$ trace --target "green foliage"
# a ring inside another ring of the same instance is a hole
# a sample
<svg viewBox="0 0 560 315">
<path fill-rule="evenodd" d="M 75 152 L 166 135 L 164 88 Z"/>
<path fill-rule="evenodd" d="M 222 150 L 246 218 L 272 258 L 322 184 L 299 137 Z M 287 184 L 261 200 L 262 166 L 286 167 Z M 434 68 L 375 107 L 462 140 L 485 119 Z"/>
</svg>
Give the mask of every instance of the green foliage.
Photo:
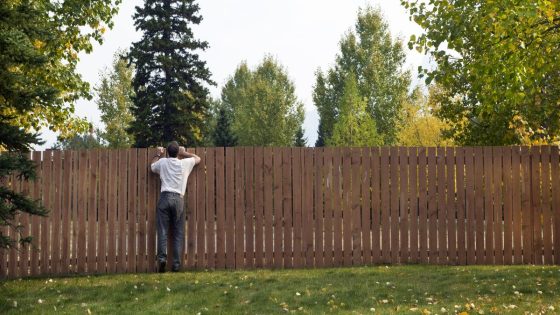
<svg viewBox="0 0 560 315">
<path fill-rule="evenodd" d="M 96 89 L 97 98 L 96 103 L 101 112 L 101 119 L 105 125 L 105 131 L 101 132 L 100 137 L 106 141 L 109 148 L 129 148 L 133 143 L 133 137 L 127 131 L 133 119 L 131 111 L 133 93 L 132 86 L 132 81 L 133 71 L 132 67 L 128 66 L 127 62 L 123 57 L 124 52 L 119 51 L 115 53 L 113 62 L 112 69 L 101 74 L 101 80 Z"/>
<path fill-rule="evenodd" d="M 111 18 L 117 11 L 115 6 L 121 0 L 79 1 L 72 0 L 58 1 L 26 1 L 9 0 L 0 2 L 0 153 L 0 179 L 6 186 L 0 187 L 0 226 L 12 227 L 12 233 L 8 236 L 0 232 L 0 248 L 11 247 L 17 239 L 14 235 L 22 230 L 14 224 L 13 218 L 20 212 L 36 215 L 47 215 L 47 210 L 40 203 L 13 191 L 8 179 L 12 174 L 24 179 L 33 179 L 35 175 L 33 162 L 22 152 L 29 151 L 33 145 L 42 143 L 34 132 L 45 126 L 55 131 L 59 131 L 63 137 L 69 133 L 83 130 L 86 125 L 83 120 L 72 117 L 74 109 L 73 102 L 82 97 L 89 98 L 89 85 L 75 72 L 79 52 L 91 52 L 93 40 L 101 43 L 101 36 L 107 26 L 112 27 Z M 21 243 L 31 242 L 31 238 L 19 236 Z"/>
<path fill-rule="evenodd" d="M 85 133 L 77 133 L 72 136 L 61 139 L 54 145 L 52 149 L 63 150 L 81 150 L 101 148 L 105 146 L 102 143 L 102 133 L 98 130 L 94 130 L 92 126 L 89 131 Z"/>
<path fill-rule="evenodd" d="M 237 138 L 232 132 L 231 127 L 232 121 L 231 117 L 231 113 L 226 110 L 222 105 L 217 110 L 216 124 L 213 130 L 212 135 L 212 141 L 214 146 L 221 147 L 232 147 L 237 145 Z"/>
<path fill-rule="evenodd" d="M 399 140 L 398 144 L 404 146 L 446 146 L 453 145 L 452 141 L 443 137 L 443 132 L 447 125 L 440 119 L 434 115 L 440 107 L 435 97 L 438 90 L 438 85 L 431 85 L 428 97 L 418 88 L 414 90 L 409 99 L 403 106 L 403 113 L 402 115 L 403 123 L 398 135 Z"/>
<path fill-rule="evenodd" d="M 196 52 L 208 48 L 208 43 L 194 38 L 191 26 L 199 24 L 203 18 L 198 14 L 199 7 L 194 0 L 146 0 L 143 8 L 138 7 L 134 17 L 136 29 L 143 32 L 142 38 L 132 46 L 129 56 L 136 68 L 133 84 L 135 96 L 133 98 L 134 105 L 132 111 L 135 119 L 131 125 L 130 132 L 134 135 L 137 148 L 163 144 L 175 140 L 188 146 L 195 146 L 203 144 L 207 130 L 208 108 L 208 91 L 204 84 L 213 84 L 205 62 L 201 60 Z"/>
<path fill-rule="evenodd" d="M 261 64 L 254 70 L 250 70 L 245 62 L 241 63 L 234 74 L 228 81 L 222 91 L 222 105 L 232 113 L 232 131 L 238 138 L 238 144 L 244 146 L 289 146 L 293 144 L 294 138 L 304 119 L 303 104 L 297 99 L 293 82 L 289 78 L 285 69 L 271 57 L 265 57 Z"/>
<path fill-rule="evenodd" d="M 383 140 L 377 133 L 376 123 L 366 109 L 366 101 L 360 96 L 354 74 L 350 73 L 346 80 L 344 90 L 341 98 L 340 111 L 337 123 L 335 123 L 332 137 L 327 141 L 327 145 L 332 146 L 350 146 L 357 147 L 382 145 Z"/>
<path fill-rule="evenodd" d="M 401 1 L 415 21 L 426 31 L 418 37 L 414 36 L 410 39 L 409 46 L 430 55 L 437 64 L 435 70 L 421 69 L 421 76 L 425 76 L 428 83 L 434 80 L 441 86 L 441 109 L 437 114 L 451 124 L 445 135 L 464 145 L 500 145 L 542 143 L 558 143 L 560 139 L 560 47 L 560 6 L 557 1 L 512 0 L 478 1 L 454 0 L 433 0 L 429 5 L 416 1 Z"/>
<path fill-rule="evenodd" d="M 59 131 L 64 135 L 66 131 L 85 126 L 79 121 L 68 123 L 74 110 L 73 102 L 82 97 L 89 98 L 89 85 L 75 72 L 79 52 L 90 52 L 92 48 L 91 40 L 101 42 L 101 37 L 106 28 L 112 26 L 111 18 L 117 11 L 115 6 L 121 0 L 106 0 L 87 2 L 71 0 L 61 1 L 19 1 L 9 0 L 0 2 L 0 113 L 13 125 L 22 127 L 26 130 L 38 130 L 44 125 L 55 131 Z"/>
<path fill-rule="evenodd" d="M 389 145 L 396 143 L 401 107 L 407 98 L 407 90 L 410 83 L 410 74 L 401 70 L 405 60 L 405 55 L 402 44 L 399 40 L 393 40 L 380 10 L 369 7 L 359 12 L 354 31 L 350 31 L 340 42 L 340 53 L 336 56 L 335 66 L 324 73 L 319 70 L 316 74 L 316 81 L 313 94 L 313 100 L 318 109 L 320 121 L 316 146 L 323 146 L 333 135 L 335 125 L 339 118 L 346 78 L 353 73 L 360 98 L 365 100 L 367 111 L 375 121 L 378 134 L 383 138 L 382 144 Z"/>
<path fill-rule="evenodd" d="M 307 145 L 307 138 L 304 137 L 304 130 L 302 126 L 300 126 L 296 133 L 293 146 L 298 147 L 306 147 Z"/>
</svg>

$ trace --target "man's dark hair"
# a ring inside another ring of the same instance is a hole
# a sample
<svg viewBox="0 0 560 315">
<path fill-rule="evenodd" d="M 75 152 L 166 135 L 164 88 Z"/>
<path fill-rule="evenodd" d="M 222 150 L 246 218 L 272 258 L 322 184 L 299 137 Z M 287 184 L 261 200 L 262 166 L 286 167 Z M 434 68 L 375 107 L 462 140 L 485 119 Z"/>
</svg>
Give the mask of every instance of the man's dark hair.
<svg viewBox="0 0 560 315">
<path fill-rule="evenodd" d="M 167 152 L 170 157 L 175 158 L 177 157 L 179 150 L 179 145 L 177 141 L 173 141 L 169 143 L 167 147 Z"/>
</svg>

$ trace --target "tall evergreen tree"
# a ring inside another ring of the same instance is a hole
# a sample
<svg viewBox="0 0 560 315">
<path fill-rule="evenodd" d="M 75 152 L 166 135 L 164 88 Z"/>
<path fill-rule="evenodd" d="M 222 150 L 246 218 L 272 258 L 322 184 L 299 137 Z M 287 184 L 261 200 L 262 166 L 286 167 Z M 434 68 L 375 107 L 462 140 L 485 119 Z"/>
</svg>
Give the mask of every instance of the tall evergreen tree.
<svg viewBox="0 0 560 315">
<path fill-rule="evenodd" d="M 316 146 L 322 146 L 332 137 L 335 125 L 339 117 L 346 80 L 352 71 L 360 97 L 366 101 L 367 111 L 375 121 L 378 134 L 383 137 L 383 144 L 391 145 L 396 143 L 402 105 L 407 99 L 407 94 L 410 81 L 410 74 L 402 69 L 405 59 L 403 45 L 400 40 L 393 40 L 387 23 L 384 19 L 380 10 L 368 7 L 359 11 L 355 29 L 344 36 L 340 43 L 340 52 L 336 58 L 335 65 L 325 73 L 318 71 L 316 75 L 316 82 L 313 94 L 313 100 L 318 109 L 320 121 Z"/>
<path fill-rule="evenodd" d="M 333 127 L 333 133 L 331 138 L 327 140 L 327 145 L 332 146 L 375 146 L 383 144 L 383 139 L 377 133 L 376 123 L 366 109 L 366 101 L 360 96 L 355 78 L 352 72 L 346 79 L 342 97 L 341 96 L 340 115 Z"/>
<path fill-rule="evenodd" d="M 236 146 L 237 142 L 237 137 L 232 133 L 231 126 L 231 115 L 223 106 L 218 109 L 216 125 L 213 131 L 212 138 L 214 146 L 221 147 L 229 147 Z"/>
<path fill-rule="evenodd" d="M 294 146 L 297 147 L 306 147 L 307 145 L 307 138 L 304 138 L 304 131 L 302 126 L 301 125 L 296 133 L 294 140 Z"/>
<path fill-rule="evenodd" d="M 209 92 L 203 83 L 214 84 L 210 77 L 211 73 L 195 51 L 208 49 L 208 43 L 194 38 L 191 25 L 201 23 L 202 17 L 198 14 L 199 7 L 194 0 L 146 0 L 143 8 L 137 7 L 134 17 L 136 29 L 144 32 L 142 38 L 132 46 L 129 56 L 136 68 L 133 84 L 135 95 L 133 99 L 133 112 L 135 119 L 130 129 L 135 138 L 135 146 L 144 147 L 161 144 L 174 140 L 189 146 L 197 146 L 203 142 L 209 105 L 208 98 Z"/>
</svg>

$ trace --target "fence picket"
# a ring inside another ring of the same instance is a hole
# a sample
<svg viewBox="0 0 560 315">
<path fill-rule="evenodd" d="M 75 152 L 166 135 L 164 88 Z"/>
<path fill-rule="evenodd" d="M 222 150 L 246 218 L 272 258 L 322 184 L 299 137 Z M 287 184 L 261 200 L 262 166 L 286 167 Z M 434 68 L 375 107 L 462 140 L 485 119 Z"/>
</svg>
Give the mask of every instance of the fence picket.
<svg viewBox="0 0 560 315">
<path fill-rule="evenodd" d="M 409 191 L 410 213 L 409 229 L 410 241 L 410 262 L 415 263 L 419 263 L 418 231 L 419 222 L 418 191 L 418 148 L 412 146 L 409 150 L 409 166 L 408 170 L 409 176 Z"/>
<path fill-rule="evenodd" d="M 302 218 L 304 223 L 303 234 L 303 243 L 302 245 L 305 256 L 305 266 L 309 268 L 314 266 L 313 223 L 313 150 L 309 148 L 303 148 L 304 160 L 304 168 L 303 172 L 304 176 L 303 193 L 303 209 Z"/>
<path fill-rule="evenodd" d="M 521 149 L 522 186 L 521 195 L 521 223 L 523 240 L 522 241 L 522 247 L 523 263 L 528 264 L 534 263 L 533 256 L 533 223 L 532 219 L 533 213 L 533 205 L 531 195 L 531 156 L 529 147 L 523 146 Z"/>
<path fill-rule="evenodd" d="M 463 265 L 467 264 L 467 256 L 466 219 L 465 176 L 465 152 L 464 148 L 458 147 L 456 149 L 456 172 L 457 206 L 457 248 L 458 264 Z"/>
<path fill-rule="evenodd" d="M 550 162 L 551 152 L 549 146 L 543 146 L 541 149 L 541 167 L 542 175 L 541 179 L 542 181 L 542 208 L 543 230 L 543 244 L 544 264 L 548 265 L 553 263 L 552 254 L 552 225 L 551 200 L 551 189 L 550 185 L 551 181 L 550 174 Z"/>
<path fill-rule="evenodd" d="M 371 187 L 371 148 L 362 148 L 361 171 L 360 177 L 361 197 L 361 224 L 362 250 L 363 264 L 368 265 L 372 265 L 371 226 L 371 195 L 370 191 Z"/>
<path fill-rule="evenodd" d="M 508 265 L 513 263 L 513 240 L 512 236 L 513 224 L 512 201 L 513 191 L 511 174 L 512 172 L 512 152 L 510 147 L 502 147 L 503 157 L 503 183 L 504 187 L 503 204 L 504 226 L 504 263 Z"/>
<path fill-rule="evenodd" d="M 291 189 L 293 184 L 292 179 L 292 163 L 291 159 L 292 157 L 290 148 L 282 148 L 282 183 L 284 223 L 284 266 L 288 268 L 293 267 L 293 226 L 292 203 L 293 203 L 292 196 L 293 195 Z"/>
<path fill-rule="evenodd" d="M 484 249 L 485 256 L 484 263 L 490 265 L 494 263 L 494 240 L 493 227 L 494 223 L 493 202 L 493 164 L 492 147 L 484 147 L 484 179 L 483 183 L 484 187 L 483 189 L 484 193 L 484 211 L 483 222 L 485 228 L 484 231 L 484 237 L 485 241 L 484 243 L 485 251 Z"/>
<path fill-rule="evenodd" d="M 390 181 L 389 168 L 389 148 L 385 147 L 381 147 L 381 160 L 380 164 L 381 172 L 380 180 L 381 190 L 381 198 L 380 196 L 381 203 L 380 207 L 381 213 L 381 223 L 380 227 L 381 231 L 381 256 L 380 263 L 390 263 L 390 212 L 389 185 Z"/>
<path fill-rule="evenodd" d="M 428 179 L 427 174 L 427 148 L 418 148 L 418 186 L 419 220 L 419 253 L 420 263 L 428 263 L 428 225 L 427 216 L 428 212 L 427 203 L 427 183 Z"/>
<path fill-rule="evenodd" d="M 206 208 L 207 204 L 205 195 L 206 191 L 206 162 L 207 164 L 205 148 L 196 148 L 195 153 L 197 155 L 201 158 L 201 161 L 194 170 L 196 182 L 196 267 L 200 269 L 206 268 L 207 264 L 206 249 L 206 241 L 205 237 L 206 229 L 205 222 L 206 224 Z"/>
<path fill-rule="evenodd" d="M 273 234 L 273 190 L 272 188 L 273 184 L 272 180 L 273 168 L 272 148 L 264 148 L 264 211 L 265 233 L 265 267 L 270 268 L 274 267 Z M 294 193 L 297 197 L 301 192 L 294 187 Z M 301 261 L 301 244 L 300 242 L 299 252 L 300 254 L 299 261 Z M 301 205 L 299 205 L 299 213 L 301 219 Z M 298 235 L 296 230 L 296 232 L 296 242 Z M 301 243 L 301 236 L 299 239 Z M 301 171 L 301 168 L 297 169 Z M 300 232 L 301 230 L 301 224 L 300 227 Z M 301 200 L 301 196 L 299 200 Z"/>
<path fill-rule="evenodd" d="M 293 171 L 292 169 L 293 192 L 293 266 L 300 269 L 303 265 L 302 238 L 302 180 L 303 176 L 302 163 L 302 148 L 292 148 L 292 163 Z M 266 190 L 267 186 L 267 181 L 270 181 L 265 173 L 264 186 Z M 265 195 L 265 210 L 270 206 L 267 206 L 266 192 Z"/>
<path fill-rule="evenodd" d="M 457 164 L 454 148 L 450 147 L 445 148 L 446 172 L 446 190 L 447 188 L 446 199 L 444 213 L 446 213 L 447 233 L 447 263 L 455 265 L 458 265 L 457 241 L 457 224 L 456 220 L 457 216 L 457 204 L 456 179 L 456 171 L 455 167 Z"/>
<path fill-rule="evenodd" d="M 343 262 L 344 266 L 352 266 L 352 237 L 351 230 L 352 210 L 351 177 L 352 177 L 351 170 L 351 159 L 352 155 L 351 148 L 343 148 L 343 155 L 342 178 L 342 227 L 343 249 Z"/>
<path fill-rule="evenodd" d="M 553 224 L 553 231 L 552 231 L 554 238 L 553 247 L 554 245 L 554 262 L 556 265 L 560 265 L 560 164 L 560 155 L 558 146 L 551 146 L 551 176 L 552 184 L 551 182 L 552 192 L 552 215 L 554 219 Z"/>
<path fill-rule="evenodd" d="M 428 220 L 428 237 L 429 251 L 428 260 L 430 264 L 436 264 L 438 260 L 437 247 L 438 242 L 437 235 L 437 172 L 436 174 L 437 166 L 436 148 L 430 147 L 428 150 L 428 198 L 428 208 L 427 212 Z"/>
<path fill-rule="evenodd" d="M 199 166 L 196 166 L 191 172 L 187 181 L 187 198 L 185 215 L 186 225 L 185 223 L 186 230 L 185 234 L 186 240 L 184 248 L 186 253 L 186 267 L 189 269 L 194 269 L 196 264 L 196 245 L 197 247 L 196 238 L 197 236 L 196 231 L 197 219 L 196 221 L 197 192 L 197 178 Z M 190 147 L 187 152 L 194 152 Z M 182 258 L 185 262 L 185 257 Z M 231 170 L 233 173 L 233 166 Z M 233 184 L 233 179 L 231 183 Z"/>
<path fill-rule="evenodd" d="M 107 258 L 107 269 L 108 273 L 115 273 L 117 270 L 117 237 L 116 235 L 118 219 L 117 213 L 118 197 L 117 191 L 118 187 L 118 176 L 114 176 L 118 173 L 118 150 L 111 150 L 109 153 L 109 158 L 108 185 L 107 183 L 108 191 L 108 222 L 107 227 L 108 231 Z"/>
<path fill-rule="evenodd" d="M 138 149 L 133 148 L 128 150 L 128 169 L 127 202 L 126 220 L 127 228 L 127 272 L 136 272 L 137 263 L 136 250 L 137 246 L 136 239 L 137 207 L 137 185 L 138 163 L 137 157 Z"/>
<path fill-rule="evenodd" d="M 522 195 L 521 174 L 522 170 L 521 157 L 521 148 L 512 148 L 512 183 L 513 227 L 513 244 L 514 264 L 520 264 L 523 262 L 522 255 L 522 224 L 521 209 Z"/>
<path fill-rule="evenodd" d="M 504 261 L 504 241 L 503 237 L 504 233 L 503 228 L 503 220 L 504 216 L 503 209 L 503 157 L 502 147 L 493 147 L 493 188 L 492 192 L 494 200 L 494 205 L 493 209 L 494 215 L 493 219 L 494 243 L 494 260 L 495 264 L 503 265 Z"/>
<path fill-rule="evenodd" d="M 19 265 L 20 269 L 19 273 L 21 277 L 25 277 L 29 275 L 30 271 L 29 264 L 29 258 L 30 248 L 29 244 L 21 245 L 20 257 L 20 261 Z M 23 237 L 31 237 L 30 222 L 30 215 L 26 213 L 20 213 L 20 224 L 22 227 L 21 234 L 22 232 Z M 30 180 L 22 180 L 22 192 L 25 196 L 32 197 L 31 187 L 32 189 Z M 31 161 L 31 154 L 27 152 L 26 157 Z M 62 198 L 62 194 L 58 194 L 57 198 Z M 60 269 L 56 271 L 60 274 Z M 59 185 L 63 184 L 60 181 Z M 60 210 L 60 203 L 59 205 L 58 205 Z M 60 228 L 60 223 L 58 225 Z M 60 263 L 57 265 L 60 266 Z M 59 256 L 60 258 L 60 251 Z"/>
<path fill-rule="evenodd" d="M 98 163 L 98 150 L 90 150 L 88 155 L 88 181 L 87 204 L 87 212 L 86 216 L 87 224 L 86 230 L 87 266 L 87 272 L 94 275 L 97 271 L 96 266 L 96 249 L 97 237 L 96 233 L 97 215 L 97 185 Z M 132 273 L 135 262 L 130 264 L 128 271 Z M 136 171 L 136 164 L 131 165 L 131 170 Z M 129 204 L 128 209 L 134 209 L 134 207 Z M 131 187 L 131 182 L 126 186 Z"/>
<path fill-rule="evenodd" d="M 313 218 L 314 224 L 315 263 L 316 267 L 324 267 L 324 251 L 323 247 L 324 231 L 323 227 L 324 223 L 324 198 L 323 194 L 324 190 L 323 179 L 323 160 L 324 154 L 323 148 L 314 148 L 314 182 L 313 186 L 314 204 L 314 209 L 315 209 Z M 286 189 L 290 189 L 284 185 L 284 192 L 285 198 L 289 198 L 290 193 L 286 193 Z M 286 164 L 284 167 L 289 168 Z M 289 241 L 287 237 L 285 241 Z"/>
<path fill-rule="evenodd" d="M 137 272 L 146 272 L 147 270 L 146 254 L 147 250 L 147 233 L 146 228 L 147 212 L 154 205 L 147 204 L 148 194 L 147 186 L 148 187 L 147 177 L 149 158 L 147 154 L 147 149 L 143 148 L 144 149 L 138 149 L 138 181 L 137 200 L 138 198 L 137 214 L 138 218 L 136 234 L 137 244 Z M 100 235 L 100 251 L 102 251 L 102 241 L 104 241 L 104 235 L 106 233 L 105 224 L 106 213 L 104 207 L 102 207 L 103 214 L 100 218 L 100 232 L 104 233 Z M 101 173 L 100 189 L 103 189 L 104 182 L 103 177 L 103 173 Z"/>
<path fill-rule="evenodd" d="M 410 262 L 409 245 L 410 240 L 409 235 L 409 220 L 410 222 L 409 213 L 409 198 L 410 194 L 408 186 L 409 173 L 408 148 L 404 147 L 400 147 L 399 150 L 399 216 L 399 232 L 400 236 L 399 253 L 399 263 Z"/>
<path fill-rule="evenodd" d="M 254 195 L 253 193 L 254 189 L 253 185 L 254 179 L 254 152 L 252 147 L 248 147 L 244 149 L 245 157 L 245 207 L 245 214 L 244 218 L 245 230 L 244 229 L 245 237 L 245 260 L 247 268 L 254 268 L 254 203 Z"/>
<path fill-rule="evenodd" d="M 324 241 L 324 264 L 327 268 L 333 266 L 334 251 L 333 244 L 333 198 L 334 192 L 332 163 L 332 148 L 324 148 L 324 165 L 323 169 L 324 187 L 324 200 L 325 204 L 324 209 L 324 234 L 325 232 Z"/>
<path fill-rule="evenodd" d="M 439 264 L 446 264 L 448 255 L 447 250 L 447 231 L 446 216 L 447 218 L 446 209 L 446 196 L 450 195 L 447 187 L 446 186 L 446 173 L 445 169 L 446 163 L 445 148 L 439 146 L 437 149 L 436 167 L 437 171 L 437 225 L 438 235 L 437 260 Z"/>
<path fill-rule="evenodd" d="M 212 269 L 216 269 L 216 254 L 215 250 L 216 246 L 216 212 L 215 189 L 215 172 L 216 168 L 215 161 L 216 148 L 206 148 L 206 166 L 207 164 L 206 173 L 206 197 L 205 201 L 206 207 L 206 229 L 207 259 L 207 268 Z"/>
<path fill-rule="evenodd" d="M 216 269 L 226 269 L 226 243 L 227 239 L 225 231 L 226 231 L 226 211 L 225 178 L 225 151 L 223 147 L 219 148 L 216 148 L 216 156 L 215 160 L 216 166 L 216 229 Z"/>
<path fill-rule="evenodd" d="M 363 264 L 361 250 L 363 247 L 361 240 L 361 206 L 360 202 L 361 196 L 361 176 L 362 172 L 360 168 L 361 164 L 361 149 L 357 148 L 351 148 L 351 155 L 351 208 L 352 214 L 351 219 L 351 230 L 347 231 L 351 234 L 352 245 L 351 249 L 352 253 L 352 263 L 354 266 Z"/>
<path fill-rule="evenodd" d="M 478 170 L 472 174 L 475 179 L 475 197 L 476 201 L 475 208 L 475 214 L 476 238 L 475 242 L 476 260 L 477 264 L 485 264 L 484 245 L 484 192 L 483 181 L 484 177 L 479 175 L 481 171 L 484 175 L 484 162 L 483 147 L 475 147 L 474 152 L 474 170 Z"/>
<path fill-rule="evenodd" d="M 273 150 L 273 221 L 274 257 L 274 268 L 282 268 L 284 264 L 283 229 L 282 189 L 282 152 L 280 148 L 275 147 Z"/>
<path fill-rule="evenodd" d="M 542 232 L 542 226 L 541 222 L 542 218 L 541 188 L 542 183 L 541 172 L 541 164 L 540 147 L 536 146 L 532 146 L 530 151 L 531 163 L 530 167 L 531 171 L 530 179 L 531 178 L 529 183 L 531 188 L 530 192 L 531 200 L 530 215 L 532 234 L 533 257 L 532 260 L 534 264 L 541 265 L 543 264 L 542 245 L 543 245 Z"/>
<path fill-rule="evenodd" d="M 381 262 L 381 242 L 380 238 L 381 234 L 381 200 L 380 193 L 381 189 L 380 158 L 380 151 L 378 147 L 373 147 L 371 154 L 371 165 L 372 171 L 371 186 L 372 184 L 371 193 L 371 200 L 372 208 L 371 212 L 372 220 L 372 263 L 376 264 Z"/>
<path fill-rule="evenodd" d="M 254 177 L 255 219 L 255 268 L 261 268 L 264 266 L 264 197 L 263 185 L 263 147 L 258 147 L 254 149 Z"/>
<path fill-rule="evenodd" d="M 101 150 L 99 153 L 99 195 L 98 230 L 99 228 L 98 237 L 97 266 L 97 271 L 100 273 L 106 273 L 107 271 L 106 267 L 107 261 L 107 206 L 108 202 L 107 195 L 107 172 L 108 168 L 105 166 L 109 164 L 108 155 L 109 151 L 105 150 Z M 143 206 L 145 202 L 139 204 Z M 145 158 L 140 160 L 145 161 Z M 141 221 L 145 223 L 145 220 Z"/>
</svg>

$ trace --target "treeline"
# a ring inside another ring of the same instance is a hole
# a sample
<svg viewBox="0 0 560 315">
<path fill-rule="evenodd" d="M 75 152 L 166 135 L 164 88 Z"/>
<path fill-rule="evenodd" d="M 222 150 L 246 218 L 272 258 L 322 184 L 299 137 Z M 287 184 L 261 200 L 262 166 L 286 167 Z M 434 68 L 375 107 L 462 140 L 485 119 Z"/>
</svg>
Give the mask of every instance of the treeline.
<svg viewBox="0 0 560 315">
<path fill-rule="evenodd" d="M 408 47 L 428 54 L 434 64 L 429 70 L 419 66 L 419 76 L 426 80 L 419 86 L 411 86 L 411 72 L 405 68 L 406 50 L 404 42 L 393 37 L 381 10 L 367 6 L 358 12 L 355 25 L 342 38 L 332 68 L 317 70 L 312 99 L 320 117 L 317 143 L 307 143 L 303 128 L 304 114 L 303 105 L 295 93 L 294 84 L 285 68 L 271 56 L 265 56 L 254 69 L 242 61 L 222 89 L 220 99 L 211 99 L 206 86 L 213 84 L 210 72 L 195 51 L 207 49 L 208 43 L 195 39 L 189 25 L 200 23 L 202 18 L 194 1 L 146 1 L 144 8 L 138 8 L 134 17 L 136 25 L 145 35 L 126 52 L 118 52 L 111 70 L 102 75 L 103 79 L 97 89 L 97 104 L 102 112 L 104 131 L 91 131 L 61 140 L 61 147 L 101 146 L 120 147 L 161 145 L 174 138 L 190 146 L 363 146 L 396 145 L 436 146 L 447 145 L 492 145 L 557 143 L 560 130 L 558 44 L 560 24 L 557 3 L 512 2 L 506 11 L 498 10 L 507 0 L 479 5 L 467 2 L 434 1 L 433 7 L 415 2 L 401 1 L 413 19 L 427 31 L 409 39 Z"/>
<path fill-rule="evenodd" d="M 443 124 L 433 113 L 433 106 L 422 88 L 416 88 L 410 94 L 411 76 L 404 68 L 406 53 L 401 40 L 393 38 L 380 10 L 368 6 L 358 12 L 356 24 L 340 41 L 340 50 L 331 69 L 317 71 L 312 97 L 320 118 L 317 143 L 308 143 L 304 136 L 304 106 L 295 93 L 294 83 L 281 63 L 271 56 L 264 56 L 261 62 L 252 69 L 245 61 L 241 62 L 222 88 L 219 99 L 211 98 L 206 87 L 214 83 L 205 62 L 193 51 L 207 49 L 208 43 L 194 39 L 189 25 L 199 23 L 202 18 L 198 13 L 198 6 L 192 1 L 179 2 L 166 8 L 165 2 L 147 1 L 144 8 L 138 8 L 134 18 L 136 26 L 143 31 L 143 38 L 128 49 L 116 52 L 111 68 L 102 72 L 100 83 L 95 88 L 95 101 L 100 111 L 104 129 L 91 128 L 69 136 L 63 135 L 55 147 L 79 149 L 105 146 L 115 148 L 155 146 L 176 139 L 189 146 L 297 146 L 430 145 L 450 143 L 441 137 Z M 166 23 L 169 18 L 175 23 Z"/>
</svg>

